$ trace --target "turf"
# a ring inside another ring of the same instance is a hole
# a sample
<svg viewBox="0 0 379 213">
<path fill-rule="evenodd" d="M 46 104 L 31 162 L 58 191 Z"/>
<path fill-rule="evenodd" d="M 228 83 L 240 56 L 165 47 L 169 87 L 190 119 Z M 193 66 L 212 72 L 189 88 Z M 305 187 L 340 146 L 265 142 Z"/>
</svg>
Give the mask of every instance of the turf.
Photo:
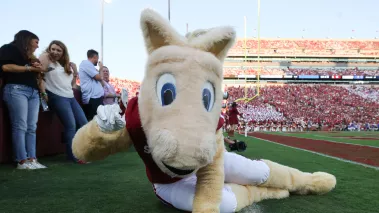
<svg viewBox="0 0 379 213">
<path fill-rule="evenodd" d="M 113 213 L 130 212 L 180 212 L 164 205 L 155 197 L 153 190 L 146 177 L 143 163 L 134 151 L 112 156 L 103 161 L 95 162 L 85 165 L 74 165 L 64 161 L 64 156 L 41 158 L 40 161 L 48 166 L 47 170 L 25 171 L 18 171 L 9 165 L 1 165 L 0 170 L 0 212 L 5 213 L 42 212 L 96 213 L 109 212 Z M 241 211 L 246 212 L 301 213 L 299 212 L 316 213 L 369 213 L 377 212 L 379 187 L 377 183 L 379 171 L 343 162 L 302 151 L 255 139 L 236 136 L 246 141 L 248 145 L 247 151 L 240 154 L 253 158 L 266 158 L 307 171 L 327 171 L 337 176 L 337 188 L 329 194 L 321 196 L 292 196 L 286 199 L 264 201 L 253 207 Z"/>
<path fill-rule="evenodd" d="M 372 146 L 379 147 L 379 139 L 375 140 L 371 139 L 370 140 L 364 139 L 365 140 L 359 139 L 339 138 L 337 137 L 351 136 L 358 137 L 375 138 L 379 138 L 379 134 L 375 132 L 340 132 L 336 133 L 320 132 L 308 132 L 296 133 L 274 132 L 266 132 L 269 134 L 277 134 L 281 135 L 298 137 L 303 138 L 322 140 L 330 141 L 335 142 L 350 143 L 355 144 Z"/>
</svg>

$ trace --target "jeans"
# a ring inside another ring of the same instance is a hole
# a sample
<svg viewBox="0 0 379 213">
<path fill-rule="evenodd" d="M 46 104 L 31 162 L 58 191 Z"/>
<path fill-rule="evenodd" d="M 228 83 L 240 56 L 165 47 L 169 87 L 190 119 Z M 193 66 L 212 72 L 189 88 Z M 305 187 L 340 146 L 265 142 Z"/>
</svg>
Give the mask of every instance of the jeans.
<svg viewBox="0 0 379 213">
<path fill-rule="evenodd" d="M 97 108 L 101 105 L 103 105 L 103 97 L 99 97 L 101 98 L 90 98 L 88 104 L 83 104 L 83 109 L 87 118 L 88 121 L 91 121 L 96 114 L 97 116 Z"/>
<path fill-rule="evenodd" d="M 47 90 L 48 98 L 48 103 L 50 108 L 55 112 L 62 123 L 64 127 L 64 141 L 66 144 L 66 150 L 68 159 L 74 161 L 78 160 L 74 156 L 72 152 L 72 141 L 75 135 L 77 130 L 83 126 L 88 123 L 85 115 L 82 109 L 74 97 L 72 98 L 68 98 L 57 95 Z"/>
<path fill-rule="evenodd" d="M 15 156 L 15 160 L 19 162 L 28 158 L 36 158 L 36 133 L 38 118 L 40 102 L 39 97 L 39 91 L 36 89 L 28 86 L 15 84 L 6 84 L 4 87 L 4 94 L 3 99 L 7 106 L 11 123 L 12 131 L 12 137 L 13 151 Z"/>
</svg>

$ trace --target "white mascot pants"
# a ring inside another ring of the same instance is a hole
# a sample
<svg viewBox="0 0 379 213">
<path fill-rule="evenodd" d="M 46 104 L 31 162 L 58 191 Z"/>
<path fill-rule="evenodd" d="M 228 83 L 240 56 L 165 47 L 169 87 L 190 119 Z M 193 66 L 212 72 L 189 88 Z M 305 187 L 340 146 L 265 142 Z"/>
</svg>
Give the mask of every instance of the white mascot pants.
<svg viewBox="0 0 379 213">
<path fill-rule="evenodd" d="M 252 160 L 231 152 L 224 152 L 224 163 L 225 183 L 233 183 L 243 185 L 258 185 L 263 183 L 269 178 L 270 170 L 265 162 L 257 160 Z M 153 185 L 156 195 L 164 202 L 178 209 L 186 211 L 192 212 L 192 206 L 194 198 L 197 178 L 196 175 L 193 175 L 171 184 L 155 184 Z M 235 195 L 232 191 L 231 188 L 225 185 L 222 192 L 222 201 L 220 207 L 220 213 L 229 213 L 234 212 L 237 207 L 237 201 Z"/>
</svg>

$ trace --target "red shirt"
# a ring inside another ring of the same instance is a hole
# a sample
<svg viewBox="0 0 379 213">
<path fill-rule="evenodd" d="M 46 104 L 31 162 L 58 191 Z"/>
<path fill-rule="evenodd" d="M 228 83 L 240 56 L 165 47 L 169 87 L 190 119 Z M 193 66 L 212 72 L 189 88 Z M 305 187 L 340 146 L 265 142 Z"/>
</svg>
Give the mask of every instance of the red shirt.
<svg viewBox="0 0 379 213">
<path fill-rule="evenodd" d="M 229 124 L 233 125 L 234 124 L 238 124 L 238 119 L 237 115 L 240 115 L 239 110 L 238 112 L 237 108 L 234 107 L 230 109 L 228 115 L 229 113 Z"/>
<path fill-rule="evenodd" d="M 142 126 L 139 114 L 138 103 L 138 97 L 133 97 L 135 98 L 130 99 L 125 112 L 126 128 L 132 141 L 135 148 L 138 154 L 143 161 L 145 165 L 147 177 L 151 183 L 160 183 L 162 184 L 173 183 L 180 180 L 182 178 L 174 178 L 168 175 L 161 171 L 161 170 L 156 164 L 151 155 L 148 151 L 147 139 Z M 224 120 L 220 117 L 216 131 L 220 129 L 223 126 Z"/>
</svg>

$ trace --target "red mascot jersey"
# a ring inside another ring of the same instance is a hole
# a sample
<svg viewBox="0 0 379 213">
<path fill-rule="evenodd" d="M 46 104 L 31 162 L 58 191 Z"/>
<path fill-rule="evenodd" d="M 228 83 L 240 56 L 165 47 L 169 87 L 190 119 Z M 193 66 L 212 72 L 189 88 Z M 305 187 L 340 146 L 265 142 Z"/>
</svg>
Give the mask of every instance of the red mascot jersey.
<svg viewBox="0 0 379 213">
<path fill-rule="evenodd" d="M 147 177 L 151 183 L 157 183 L 164 184 L 173 183 L 180 180 L 182 178 L 174 178 L 168 175 L 161 171 L 159 167 L 157 166 L 148 150 L 147 139 L 142 126 L 139 114 L 138 103 L 138 97 L 134 97 L 128 101 L 128 104 L 125 113 L 126 128 L 129 134 L 135 148 L 138 154 L 145 164 Z M 216 131 L 220 129 L 223 126 L 224 120 L 220 117 Z"/>
</svg>

